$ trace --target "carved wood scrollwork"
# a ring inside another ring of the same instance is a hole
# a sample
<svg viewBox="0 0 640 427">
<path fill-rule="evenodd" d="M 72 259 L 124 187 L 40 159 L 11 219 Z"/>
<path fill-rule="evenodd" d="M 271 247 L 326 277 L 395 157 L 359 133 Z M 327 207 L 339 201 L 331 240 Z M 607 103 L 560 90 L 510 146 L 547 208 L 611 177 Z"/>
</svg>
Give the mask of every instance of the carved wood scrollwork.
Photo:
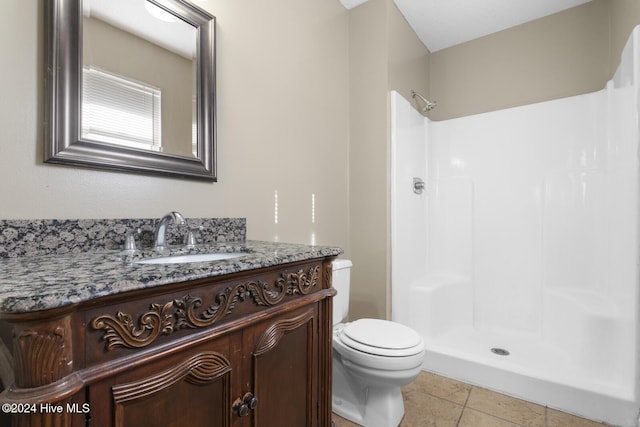
<svg viewBox="0 0 640 427">
<path fill-rule="evenodd" d="M 192 357 L 184 361 L 176 366 L 152 376 L 145 378 L 141 380 L 111 387 L 115 404 L 121 404 L 131 400 L 143 398 L 149 396 L 172 386 L 180 381 L 184 380 L 195 385 L 208 383 L 213 381 L 231 371 L 231 367 L 230 363 L 223 355 L 216 352 L 203 352 Z"/>
<path fill-rule="evenodd" d="M 57 326 L 48 331 L 28 329 L 21 331 L 14 338 L 15 347 L 16 383 L 19 387 L 27 388 L 40 386 L 52 383 L 60 379 L 71 370 L 65 344 L 65 329 L 61 326 Z"/>
<path fill-rule="evenodd" d="M 307 272 L 302 269 L 294 273 L 283 272 L 271 286 L 263 280 L 253 280 L 228 287 L 213 297 L 213 304 L 201 310 L 204 298 L 188 295 L 163 304 L 152 304 L 149 310 L 141 315 L 137 325 L 130 314 L 119 312 L 115 315 L 102 315 L 92 319 L 91 326 L 96 330 L 105 330 L 102 339 L 106 341 L 106 350 L 109 351 L 117 347 L 134 348 L 141 348 L 149 345 L 161 335 L 168 335 L 178 330 L 204 328 L 212 325 L 234 310 L 237 304 L 250 300 L 257 306 L 273 306 L 281 302 L 286 295 L 305 295 L 318 285 L 320 265 L 312 266 Z"/>
<path fill-rule="evenodd" d="M 192 328 L 203 328 L 211 325 L 227 314 L 231 313 L 236 306 L 238 301 L 243 302 L 250 299 L 258 306 L 272 306 L 278 304 L 285 296 L 284 285 L 277 280 L 275 284 L 275 289 L 269 289 L 268 283 L 261 281 L 252 281 L 236 285 L 216 295 L 214 299 L 215 303 L 207 308 L 199 314 L 196 314 L 196 310 L 202 305 L 202 299 L 198 297 L 194 298 L 188 295 L 174 302 L 177 308 L 175 315 L 177 329 Z"/>
<path fill-rule="evenodd" d="M 274 348 L 286 333 L 294 330 L 304 325 L 313 319 L 313 310 L 308 310 L 308 311 L 296 317 L 279 321 L 270 326 L 260 337 L 255 348 L 254 355 L 257 356 L 266 352 Z"/>
<path fill-rule="evenodd" d="M 323 287 L 325 289 L 330 289 L 332 286 L 332 278 L 333 270 L 332 263 L 328 262 L 324 264 L 324 268 Z"/>
<path fill-rule="evenodd" d="M 105 330 L 103 340 L 107 341 L 106 349 L 111 350 L 116 347 L 120 346 L 130 348 L 142 348 L 152 343 L 160 334 L 167 335 L 172 333 L 174 329 L 173 316 L 167 312 L 173 307 L 173 301 L 163 304 L 152 304 L 149 311 L 140 316 L 139 326 L 136 325 L 130 315 L 119 311 L 116 316 L 107 315 L 103 315 L 96 318 L 91 322 L 92 327 L 97 330 L 101 329 Z"/>
<path fill-rule="evenodd" d="M 320 266 L 315 266 L 307 272 L 300 270 L 296 273 L 282 273 L 280 280 L 286 281 L 287 285 L 287 293 L 291 295 L 294 294 L 299 294 L 306 295 L 311 291 L 313 287 L 317 286 L 320 269 Z"/>
</svg>

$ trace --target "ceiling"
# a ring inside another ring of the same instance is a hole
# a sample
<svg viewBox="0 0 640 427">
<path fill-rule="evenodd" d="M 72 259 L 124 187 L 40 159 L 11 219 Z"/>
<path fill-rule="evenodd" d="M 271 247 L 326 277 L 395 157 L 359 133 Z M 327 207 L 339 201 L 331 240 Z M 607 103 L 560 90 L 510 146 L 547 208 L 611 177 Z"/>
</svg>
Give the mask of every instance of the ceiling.
<svg viewBox="0 0 640 427">
<path fill-rule="evenodd" d="M 433 52 L 512 27 L 586 3 L 592 0 L 437 0 L 393 0 L 398 8 L 421 40 L 429 50 Z M 364 3 L 368 0 L 340 0 L 344 7 L 350 9 Z"/>
<path fill-rule="evenodd" d="M 184 21 L 177 18 L 145 0 L 84 0 L 83 5 L 83 15 L 88 18 L 93 17 L 150 42 L 156 44 L 189 60 L 195 59 L 197 34 L 196 28 Z"/>
</svg>

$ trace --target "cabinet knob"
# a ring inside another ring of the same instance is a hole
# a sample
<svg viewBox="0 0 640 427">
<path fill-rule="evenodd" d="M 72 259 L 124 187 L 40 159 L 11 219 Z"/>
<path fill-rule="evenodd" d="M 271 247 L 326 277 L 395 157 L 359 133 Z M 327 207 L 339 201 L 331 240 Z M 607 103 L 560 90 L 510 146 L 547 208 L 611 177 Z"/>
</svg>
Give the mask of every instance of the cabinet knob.
<svg viewBox="0 0 640 427">
<path fill-rule="evenodd" d="M 258 399 L 253 394 L 249 392 L 244 395 L 243 402 L 252 410 L 256 408 L 258 404 Z"/>
<path fill-rule="evenodd" d="M 249 414 L 249 409 L 248 405 L 238 399 L 234 402 L 233 406 L 233 410 L 235 411 L 238 416 L 243 417 Z"/>
<path fill-rule="evenodd" d="M 250 392 L 244 394 L 242 399 L 239 398 L 235 400 L 232 407 L 238 416 L 243 417 L 249 414 L 249 411 L 254 409 L 257 407 L 258 401 L 257 397 Z"/>
</svg>

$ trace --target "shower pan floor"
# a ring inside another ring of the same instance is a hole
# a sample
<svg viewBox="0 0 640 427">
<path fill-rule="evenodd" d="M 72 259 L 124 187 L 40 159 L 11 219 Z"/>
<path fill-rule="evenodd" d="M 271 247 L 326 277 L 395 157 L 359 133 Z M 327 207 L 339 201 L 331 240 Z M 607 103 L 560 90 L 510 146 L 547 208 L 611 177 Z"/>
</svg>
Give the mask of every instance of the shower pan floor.
<svg viewBox="0 0 640 427">
<path fill-rule="evenodd" d="M 534 334 L 529 335 L 483 330 L 469 327 L 452 330 L 433 337 L 424 337 L 428 348 L 424 366 L 426 370 L 475 384 L 485 386 L 501 392 L 553 407 L 559 394 L 565 400 L 567 391 L 573 393 L 583 391 L 589 394 L 627 401 L 633 401 L 633 392 L 632 383 L 625 387 L 625 380 L 608 374 L 608 367 L 588 370 L 578 364 L 568 353 L 549 343 Z M 492 353 L 491 348 L 505 349 L 510 355 L 503 355 Z"/>
</svg>

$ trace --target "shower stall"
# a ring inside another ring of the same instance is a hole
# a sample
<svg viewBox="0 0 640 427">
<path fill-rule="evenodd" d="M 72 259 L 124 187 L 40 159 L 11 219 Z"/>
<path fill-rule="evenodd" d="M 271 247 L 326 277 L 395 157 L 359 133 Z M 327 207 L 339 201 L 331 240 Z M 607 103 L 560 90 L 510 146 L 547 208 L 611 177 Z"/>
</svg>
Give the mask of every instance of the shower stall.
<svg viewBox="0 0 640 427">
<path fill-rule="evenodd" d="M 625 48 L 619 69 L 603 91 L 444 121 L 430 121 L 417 112 L 409 102 L 393 91 L 390 95 L 392 122 L 391 148 L 392 318 L 421 332 L 427 345 L 424 369 L 578 415 L 626 427 L 637 427 L 640 407 L 639 338 L 640 295 L 639 288 L 639 149 L 640 30 L 636 28 Z"/>
</svg>

